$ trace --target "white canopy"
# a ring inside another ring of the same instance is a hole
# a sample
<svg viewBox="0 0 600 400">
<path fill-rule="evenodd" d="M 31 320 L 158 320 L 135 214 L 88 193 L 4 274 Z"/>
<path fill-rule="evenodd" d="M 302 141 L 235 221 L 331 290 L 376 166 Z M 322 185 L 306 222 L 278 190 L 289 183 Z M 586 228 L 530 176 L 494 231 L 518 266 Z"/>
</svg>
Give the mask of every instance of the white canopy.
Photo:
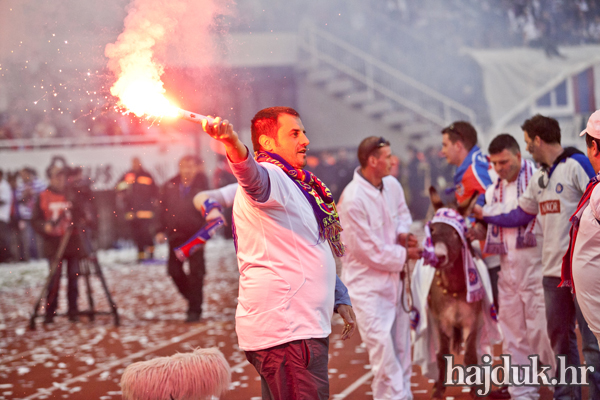
<svg viewBox="0 0 600 400">
<path fill-rule="evenodd" d="M 579 73 L 594 65 L 600 66 L 600 45 L 583 45 L 571 47 L 562 47 L 558 50 L 565 58 L 555 57 L 549 58 L 542 49 L 522 48 L 483 50 L 467 49 L 466 53 L 475 59 L 483 70 L 484 89 L 490 117 L 494 131 L 499 131 L 530 106 L 535 103 L 537 99 L 555 87 L 568 77 Z M 595 79 L 595 88 L 596 98 L 599 98 L 600 76 Z"/>
</svg>

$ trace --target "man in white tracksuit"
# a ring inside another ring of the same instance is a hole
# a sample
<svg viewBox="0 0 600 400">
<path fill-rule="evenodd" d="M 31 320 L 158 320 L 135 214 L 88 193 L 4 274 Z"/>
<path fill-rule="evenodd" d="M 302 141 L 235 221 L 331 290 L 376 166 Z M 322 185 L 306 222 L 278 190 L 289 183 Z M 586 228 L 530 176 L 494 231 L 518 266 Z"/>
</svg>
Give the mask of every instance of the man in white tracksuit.
<svg viewBox="0 0 600 400">
<path fill-rule="evenodd" d="M 569 220 L 575 211 L 589 181 L 595 173 L 587 157 L 575 148 L 562 148 L 560 126 L 554 118 L 536 115 L 524 122 L 522 127 L 527 148 L 533 159 L 544 167 L 533 174 L 525 191 L 518 199 L 518 206 L 511 210 L 506 208 L 499 212 L 483 209 L 482 217 L 485 222 L 504 227 L 520 227 L 538 218 L 543 235 L 542 258 L 542 282 L 544 293 L 548 336 L 555 356 L 565 355 L 565 365 L 580 365 L 580 357 L 575 329 L 578 324 L 581 335 L 581 349 L 587 365 L 594 366 L 594 372 L 586 371 L 589 384 L 589 399 L 600 399 L 600 353 L 597 341 L 580 311 L 576 299 L 568 287 L 560 287 L 562 260 L 569 246 L 569 231 L 571 224 Z M 581 399 L 581 385 L 557 384 L 554 388 L 554 400 Z M 580 375 L 579 371 L 565 370 L 566 382 L 574 382 L 572 372 Z"/>
<path fill-rule="evenodd" d="M 410 384 L 411 373 L 410 322 L 401 302 L 404 286 L 400 276 L 407 258 L 418 259 L 420 255 L 416 240 L 407 233 L 412 220 L 405 201 L 403 190 L 397 179 L 389 175 L 392 164 L 390 144 L 384 138 L 368 137 L 361 142 L 358 151 L 360 167 L 355 170 L 353 179 L 343 191 L 339 207 L 339 214 L 344 228 L 342 235 L 347 251 L 342 260 L 342 279 L 347 286 L 354 308 L 361 337 L 368 349 L 373 374 L 372 389 L 374 400 L 391 399 L 397 400 L 412 399 Z M 407 302 L 404 298 L 404 308 Z"/>
<path fill-rule="evenodd" d="M 522 227 L 504 228 L 491 224 L 487 226 L 487 235 L 479 238 L 486 239 L 484 252 L 491 254 L 500 254 L 501 269 L 499 274 L 498 291 L 498 299 L 503 311 L 498 318 L 504 335 L 503 352 L 510 355 L 512 364 L 525 365 L 530 364 L 529 355 L 540 355 L 540 365 L 554 365 L 554 358 L 548 335 L 542 280 L 542 237 L 538 219 L 535 219 Z M 489 146 L 490 159 L 499 178 L 487 188 L 485 196 L 486 208 L 515 208 L 535 170 L 533 162 L 522 159 L 518 142 L 509 134 L 501 134 L 492 140 Z M 528 400 L 539 399 L 538 386 L 511 386 L 507 389 L 513 399 Z"/>
</svg>

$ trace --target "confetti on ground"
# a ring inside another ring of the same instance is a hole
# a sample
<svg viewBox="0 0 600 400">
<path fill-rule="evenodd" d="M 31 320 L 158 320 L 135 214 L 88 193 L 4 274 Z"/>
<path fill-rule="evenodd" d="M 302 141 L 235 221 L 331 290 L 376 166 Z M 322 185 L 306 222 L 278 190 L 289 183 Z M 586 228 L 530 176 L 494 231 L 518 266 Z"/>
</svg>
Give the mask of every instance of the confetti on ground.
<svg viewBox="0 0 600 400">
<path fill-rule="evenodd" d="M 41 293 L 48 269 L 46 261 L 12 264 L 0 264 L 0 400 L 65 398 L 75 400 L 104 399 L 121 399 L 119 381 L 125 367 L 133 362 L 190 351 L 197 347 L 219 347 L 232 367 L 232 389 L 221 400 L 260 400 L 260 378 L 237 345 L 234 316 L 237 303 L 238 274 L 233 241 L 216 238 L 207 243 L 205 253 L 207 274 L 205 279 L 203 317 L 199 323 L 185 324 L 186 303 L 167 274 L 165 259 L 167 247 L 158 247 L 155 253 L 162 262 L 147 264 L 135 264 L 136 253 L 129 251 L 100 251 L 98 255 L 106 281 L 119 312 L 121 325 L 115 328 L 112 315 L 97 315 L 93 321 L 83 315 L 79 323 L 71 323 L 65 316 L 57 317 L 52 325 L 44 325 L 40 317 L 35 331 L 28 329 L 29 317 L 36 299 Z M 344 322 L 335 314 L 332 325 L 329 366 L 331 398 L 351 400 L 372 399 L 371 389 L 372 373 L 367 350 L 358 333 L 348 341 L 339 341 Z M 430 399 L 432 382 L 422 376 L 419 368 L 414 367 L 411 386 L 415 400 Z M 100 281 L 93 276 L 91 280 L 95 311 L 109 310 Z M 446 396 L 457 400 L 470 399 L 470 394 L 457 387 L 447 389 Z M 58 312 L 66 311 L 66 279 L 62 280 Z M 80 310 L 88 309 L 86 288 L 82 281 L 80 285 Z"/>
</svg>

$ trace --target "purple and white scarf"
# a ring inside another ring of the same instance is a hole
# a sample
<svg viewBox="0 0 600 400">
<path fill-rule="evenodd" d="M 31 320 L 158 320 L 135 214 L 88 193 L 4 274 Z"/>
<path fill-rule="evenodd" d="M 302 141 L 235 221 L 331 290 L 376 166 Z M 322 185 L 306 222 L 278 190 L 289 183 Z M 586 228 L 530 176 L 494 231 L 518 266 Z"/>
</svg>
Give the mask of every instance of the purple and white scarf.
<svg viewBox="0 0 600 400">
<path fill-rule="evenodd" d="M 485 245 L 483 249 L 483 253 L 494 254 L 507 254 L 507 246 L 504 238 L 503 227 L 491 224 L 488 227 Z M 536 238 L 533 231 L 536 223 L 536 218 L 526 225 L 518 227 L 516 245 L 517 249 L 537 246 Z M 523 194 L 533 174 L 533 165 L 530 161 L 522 160 L 520 170 L 517 179 L 517 199 Z M 494 187 L 493 199 L 491 205 L 504 202 L 504 197 L 502 179 L 499 178 Z"/>
<path fill-rule="evenodd" d="M 298 186 L 311 206 L 319 226 L 319 241 L 326 240 L 328 241 L 334 253 L 338 257 L 342 257 L 345 252 L 345 248 L 341 238 L 341 233 L 342 229 L 337 210 L 332 194 L 325 184 L 318 177 L 307 170 L 294 168 L 278 154 L 263 151 L 255 153 L 256 162 L 268 162 L 277 166 L 282 169 L 287 176 Z"/>
<path fill-rule="evenodd" d="M 485 295 L 485 289 L 476 267 L 473 257 L 467 244 L 465 235 L 467 228 L 465 220 L 456 210 L 448 208 L 441 208 L 435 213 L 434 217 L 425 227 L 424 253 L 423 255 L 425 263 L 437 268 L 437 259 L 434 253 L 434 248 L 429 227 L 430 224 L 439 222 L 447 224 L 453 227 L 458 233 L 462 242 L 462 251 L 463 263 L 466 281 L 467 293 L 467 302 L 471 303 L 483 299 Z"/>
</svg>

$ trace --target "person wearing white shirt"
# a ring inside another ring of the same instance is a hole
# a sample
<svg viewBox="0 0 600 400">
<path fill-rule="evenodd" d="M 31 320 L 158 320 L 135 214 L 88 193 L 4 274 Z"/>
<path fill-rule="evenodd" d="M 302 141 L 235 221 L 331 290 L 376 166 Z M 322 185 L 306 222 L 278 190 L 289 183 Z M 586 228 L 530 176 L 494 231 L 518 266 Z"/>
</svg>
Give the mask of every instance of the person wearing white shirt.
<svg viewBox="0 0 600 400">
<path fill-rule="evenodd" d="M 412 399 L 410 380 L 412 375 L 410 329 L 409 306 L 403 294 L 405 289 L 401 274 L 409 258 L 418 260 L 421 252 L 414 237 L 408 233 L 412 219 L 406 203 L 402 187 L 396 178 L 390 175 L 392 164 L 392 155 L 389 142 L 383 138 L 373 136 L 363 139 L 358 148 L 359 167 L 355 170 L 353 179 L 344 189 L 339 202 L 340 217 L 343 227 L 342 238 L 347 247 L 347 253 L 342 259 L 342 279 L 347 286 L 355 311 L 361 338 L 366 345 L 373 374 L 372 389 L 374 400 L 403 400 Z"/>
<path fill-rule="evenodd" d="M 562 259 L 569 245 L 570 218 L 574 212 L 589 180 L 595 173 L 588 159 L 577 148 L 562 148 L 560 126 L 555 119 L 538 114 L 525 121 L 522 127 L 527 148 L 533 159 L 543 167 L 533 174 L 525 191 L 519 198 L 518 205 L 513 209 L 506 207 L 502 210 L 483 208 L 483 221 L 504 227 L 518 227 L 529 223 L 537 217 L 542 229 L 543 243 L 542 248 L 543 284 L 546 309 L 547 329 L 555 356 L 565 355 L 567 365 L 581 365 L 575 330 L 577 321 L 582 338 L 582 351 L 587 365 L 594 366 L 595 371 L 587 373 L 590 384 L 589 399 L 600 399 L 600 353 L 597 341 L 582 315 L 576 298 L 572 294 L 569 288 L 560 287 Z M 577 385 L 555 385 L 554 399 L 581 398 L 581 387 Z M 571 374 L 572 370 L 567 370 L 566 375 L 568 381 L 572 381 Z"/>
<path fill-rule="evenodd" d="M 588 157 L 597 175 L 591 179 L 589 184 L 572 219 L 574 226 L 578 220 L 577 230 L 572 240 L 572 258 L 569 260 L 569 251 L 563 260 L 563 281 L 567 281 L 572 277 L 572 287 L 576 295 L 582 313 L 591 330 L 600 343 L 600 185 L 597 185 L 600 181 L 600 110 L 597 110 L 589 119 L 586 129 L 580 135 L 585 135 Z M 572 268 L 572 276 L 564 269 L 570 261 Z"/>
<path fill-rule="evenodd" d="M 512 364 L 524 365 L 530 362 L 528 355 L 539 355 L 541 364 L 554 366 L 554 358 L 546 327 L 547 323 L 542 280 L 542 238 L 538 217 L 523 226 L 510 228 L 489 224 L 477 239 L 485 240 L 484 253 L 499 254 L 501 266 L 498 284 L 498 300 L 503 311 L 499 316 L 499 322 L 504 336 L 503 353 L 511 355 Z M 518 199 L 524 192 L 536 169 L 533 162 L 521 158 L 520 148 L 516 140 L 510 134 L 500 134 L 491 141 L 488 149 L 490 161 L 499 177 L 487 188 L 485 196 L 486 208 L 514 208 L 518 203 Z M 538 386 L 508 386 L 508 391 L 512 399 L 535 400 L 539 398 Z"/>
<path fill-rule="evenodd" d="M 328 337 L 331 332 L 332 312 L 337 311 L 346 323 L 341 339 L 349 338 L 355 330 L 355 317 L 347 294 L 346 288 L 336 276 L 335 257 L 343 256 L 344 248 L 339 236 L 341 228 L 331 193 L 322 182 L 311 173 L 305 170 L 308 139 L 299 114 L 289 107 L 271 107 L 258 112 L 252 120 L 251 130 L 255 157 L 251 157 L 248 149 L 240 140 L 229 121 L 217 118 L 213 121 L 203 120 L 203 128 L 210 136 L 224 144 L 231 168 L 239 183 L 233 206 L 234 235 L 240 278 L 236 325 L 239 346 L 261 377 L 262 398 L 266 400 L 329 399 L 328 362 Z"/>
</svg>

